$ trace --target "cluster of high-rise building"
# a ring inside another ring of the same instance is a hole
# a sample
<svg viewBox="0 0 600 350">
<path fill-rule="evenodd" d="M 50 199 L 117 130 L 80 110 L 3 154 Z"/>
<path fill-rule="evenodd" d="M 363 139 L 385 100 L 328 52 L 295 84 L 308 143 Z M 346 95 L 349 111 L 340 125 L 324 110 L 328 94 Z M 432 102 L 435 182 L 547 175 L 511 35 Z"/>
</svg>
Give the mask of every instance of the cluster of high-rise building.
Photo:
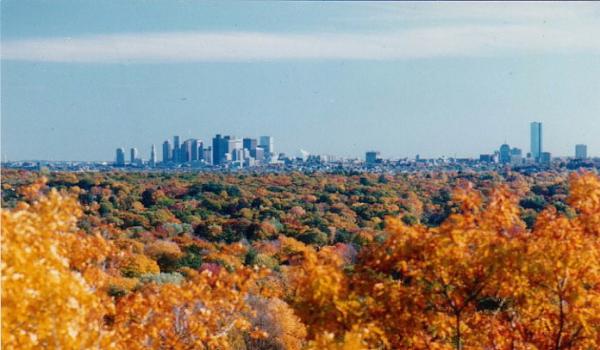
<svg viewBox="0 0 600 350">
<path fill-rule="evenodd" d="M 275 162 L 278 158 L 275 154 L 274 141 L 273 136 L 262 136 L 258 138 L 238 138 L 234 136 L 217 134 L 208 145 L 199 139 L 191 138 L 181 142 L 180 136 L 174 136 L 173 141 L 165 140 L 162 145 L 162 161 L 158 163 L 155 146 L 151 145 L 150 160 L 145 164 L 151 167 L 159 165 L 167 167 L 183 164 L 194 166 L 212 165 L 216 166 L 247 167 Z M 137 148 L 131 148 L 129 162 L 126 162 L 125 149 L 120 147 L 116 151 L 115 166 L 141 166 L 145 163 L 139 156 Z"/>
<path fill-rule="evenodd" d="M 275 154 L 274 138 L 270 136 L 262 136 L 258 138 L 247 137 L 239 138 L 235 136 L 216 134 L 211 141 L 206 143 L 200 139 L 190 138 L 182 142 L 179 136 L 174 136 L 172 140 L 165 140 L 162 145 L 162 159 L 159 163 L 155 145 L 151 146 L 149 161 L 145 162 L 140 156 L 136 147 L 131 148 L 128 160 L 124 147 L 116 150 L 115 166 L 120 167 L 128 166 L 139 167 L 158 167 L 168 168 L 213 166 L 227 168 L 245 168 L 260 165 L 296 164 L 303 167 L 308 163 L 328 163 L 326 157 L 311 155 L 306 151 L 300 150 L 299 156 L 290 158 L 282 154 Z M 524 155 L 522 150 L 505 143 L 491 154 L 480 154 L 479 162 L 488 166 L 495 164 L 501 164 L 514 166 L 533 165 L 549 166 L 552 162 L 552 156 L 550 152 L 544 151 L 542 126 L 542 122 L 531 122 L 530 127 L 530 152 Z M 376 168 L 389 162 L 382 158 L 380 152 L 372 150 L 365 153 L 364 165 L 368 168 Z M 587 146 L 583 144 L 576 144 L 574 161 L 584 161 L 588 159 Z M 417 155 L 415 162 L 419 164 L 425 162 Z"/>
<path fill-rule="evenodd" d="M 274 138 L 270 136 L 262 136 L 258 139 L 254 138 L 237 138 L 234 136 L 224 136 L 217 134 L 212 140 L 212 165 L 230 164 L 238 166 L 252 166 L 261 163 L 267 163 L 274 159 L 275 155 L 274 144 Z"/>
<path fill-rule="evenodd" d="M 544 151 L 543 146 L 543 141 L 542 122 L 532 122 L 530 125 L 530 152 L 524 158 L 520 148 L 512 148 L 506 143 L 500 146 L 499 150 L 494 152 L 493 154 L 484 154 L 480 155 L 480 161 L 485 162 L 490 162 L 515 165 L 534 164 L 549 165 L 552 160 L 552 156 L 550 152 Z M 575 159 L 587 159 L 587 146 L 582 144 L 575 145 Z"/>
</svg>

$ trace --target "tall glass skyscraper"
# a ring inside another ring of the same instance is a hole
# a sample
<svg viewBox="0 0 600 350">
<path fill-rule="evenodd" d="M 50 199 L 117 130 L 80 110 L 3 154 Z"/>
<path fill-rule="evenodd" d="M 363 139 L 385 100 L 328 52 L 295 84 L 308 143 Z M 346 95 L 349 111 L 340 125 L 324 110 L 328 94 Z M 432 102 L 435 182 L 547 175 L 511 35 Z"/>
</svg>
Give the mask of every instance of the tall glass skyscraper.
<svg viewBox="0 0 600 350">
<path fill-rule="evenodd" d="M 173 139 L 173 146 L 171 160 L 177 163 L 180 162 L 180 152 L 181 154 L 180 145 L 180 137 L 178 136 L 174 136 Z"/>
<path fill-rule="evenodd" d="M 156 149 L 154 144 L 152 144 L 151 147 L 150 158 L 149 165 L 152 167 L 156 166 Z"/>
<path fill-rule="evenodd" d="M 123 148 L 117 148 L 116 153 L 115 167 L 116 166 L 121 167 L 125 166 L 125 149 Z"/>
<path fill-rule="evenodd" d="M 507 144 L 502 144 L 499 150 L 500 158 L 500 163 L 506 164 L 511 162 L 511 149 L 509 145 Z"/>
<path fill-rule="evenodd" d="M 230 137 L 228 136 L 223 137 L 218 133 L 212 140 L 212 152 L 213 150 L 212 163 L 214 165 L 218 165 L 222 163 L 224 157 L 227 152 L 228 144 Z"/>
<path fill-rule="evenodd" d="M 130 162 L 131 164 L 135 163 L 135 162 L 138 157 L 138 151 L 136 147 L 130 149 Z"/>
<path fill-rule="evenodd" d="M 264 150 L 267 157 L 275 152 L 274 147 L 274 138 L 270 136 L 261 136 L 260 139 L 259 144 Z"/>
<path fill-rule="evenodd" d="M 171 161 L 172 159 L 172 151 L 171 144 L 168 140 L 163 142 L 163 163 L 167 163 Z"/>
<path fill-rule="evenodd" d="M 543 151 L 542 144 L 542 122 L 531 122 L 531 157 L 537 161 L 539 161 Z"/>
</svg>

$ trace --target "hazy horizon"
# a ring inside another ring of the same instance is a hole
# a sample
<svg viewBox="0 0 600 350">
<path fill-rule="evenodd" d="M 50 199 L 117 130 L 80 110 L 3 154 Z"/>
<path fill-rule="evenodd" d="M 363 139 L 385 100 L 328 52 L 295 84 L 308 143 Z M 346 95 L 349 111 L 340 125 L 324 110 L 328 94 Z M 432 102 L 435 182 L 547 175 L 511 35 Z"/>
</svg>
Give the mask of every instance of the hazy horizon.
<svg viewBox="0 0 600 350">
<path fill-rule="evenodd" d="M 156 2 L 1 1 L 2 40 L 1 67 L 2 160 L 113 160 L 116 147 L 136 147 L 146 160 L 154 143 L 161 159 L 161 143 L 175 135 L 209 141 L 217 133 L 244 137 L 275 136 L 275 151 L 293 155 L 301 148 L 311 153 L 362 158 L 367 150 L 379 150 L 384 158 L 457 156 L 472 157 L 495 151 L 504 141 L 529 153 L 529 123 L 536 120 L 543 123 L 544 150 L 555 156 L 573 156 L 576 144 L 587 144 L 589 156 L 600 156 L 600 34 L 600 3 L 450 3 L 234 2 Z"/>
</svg>

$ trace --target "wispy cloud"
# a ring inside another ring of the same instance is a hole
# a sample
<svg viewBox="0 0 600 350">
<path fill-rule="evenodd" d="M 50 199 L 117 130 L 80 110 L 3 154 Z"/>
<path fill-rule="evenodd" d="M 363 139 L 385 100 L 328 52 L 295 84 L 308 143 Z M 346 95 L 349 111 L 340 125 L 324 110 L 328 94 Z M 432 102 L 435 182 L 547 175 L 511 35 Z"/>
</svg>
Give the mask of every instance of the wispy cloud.
<svg viewBox="0 0 600 350">
<path fill-rule="evenodd" d="M 464 57 L 550 53 L 600 53 L 600 6 L 596 3 L 507 3 L 497 2 L 475 3 L 420 3 L 364 4 L 358 17 L 343 15 L 340 19 L 354 23 L 371 23 L 369 32 L 306 33 L 302 34 L 240 31 L 208 32 L 204 31 L 190 32 L 137 33 L 70 37 L 39 38 L 2 41 L 1 56 L 3 60 L 94 63 L 149 62 L 241 61 L 301 60 L 306 59 L 322 60 L 335 59 L 362 60 L 387 60 L 444 57 Z"/>
<path fill-rule="evenodd" d="M 503 1 L 473 2 L 467 1 L 465 2 L 425 2 L 375 3 L 368 4 L 362 15 L 345 19 L 356 21 L 361 20 L 370 20 L 423 21 L 484 21 L 488 23 L 553 23 L 575 21 L 575 23 L 586 21 L 600 21 L 600 4 L 592 2 L 544 2 L 540 1 L 526 2 L 507 2 Z"/>
<path fill-rule="evenodd" d="M 252 32 L 182 32 L 103 35 L 74 38 L 44 38 L 2 42 L 2 60 L 60 62 L 103 63 L 224 61 L 260 61 L 313 59 L 318 60 L 343 59 L 350 60 L 388 60 L 441 57 L 466 57 L 550 53 L 584 53 L 600 54 L 600 25 L 584 24 L 560 28 L 537 25 L 517 25 L 504 25 L 432 26 L 393 32 L 340 34 L 334 33 L 284 34 Z"/>
</svg>

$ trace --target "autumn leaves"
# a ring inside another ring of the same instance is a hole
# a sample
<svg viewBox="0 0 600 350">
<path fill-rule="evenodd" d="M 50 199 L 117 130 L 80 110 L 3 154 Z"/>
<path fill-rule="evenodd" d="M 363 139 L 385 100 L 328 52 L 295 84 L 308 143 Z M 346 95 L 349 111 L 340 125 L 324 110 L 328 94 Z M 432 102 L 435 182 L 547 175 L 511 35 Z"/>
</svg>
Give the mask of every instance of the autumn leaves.
<svg viewBox="0 0 600 350">
<path fill-rule="evenodd" d="M 522 220 L 523 209 L 518 204 L 525 190 L 502 185 L 484 193 L 466 184 L 454 188 L 452 209 L 440 225 L 426 225 L 397 216 L 387 217 L 384 231 L 367 236 L 360 245 L 327 241 L 312 245 L 284 235 L 249 242 L 213 243 L 186 234 L 158 239 L 144 232 L 130 235 L 108 224 L 85 234 L 76 225 L 82 208 L 71 196 L 52 190 L 41 193 L 42 183 L 19 189 L 23 199 L 14 209 L 2 210 L 2 347 L 8 349 L 62 348 L 67 349 L 415 349 L 592 349 L 600 347 L 600 178 L 593 173 L 573 174 L 569 180 L 568 213 L 551 206 L 539 212 L 531 229 Z M 305 209 L 293 206 L 289 213 L 295 220 L 309 215 Z M 349 208 L 333 203 L 331 211 L 343 213 Z"/>
</svg>

